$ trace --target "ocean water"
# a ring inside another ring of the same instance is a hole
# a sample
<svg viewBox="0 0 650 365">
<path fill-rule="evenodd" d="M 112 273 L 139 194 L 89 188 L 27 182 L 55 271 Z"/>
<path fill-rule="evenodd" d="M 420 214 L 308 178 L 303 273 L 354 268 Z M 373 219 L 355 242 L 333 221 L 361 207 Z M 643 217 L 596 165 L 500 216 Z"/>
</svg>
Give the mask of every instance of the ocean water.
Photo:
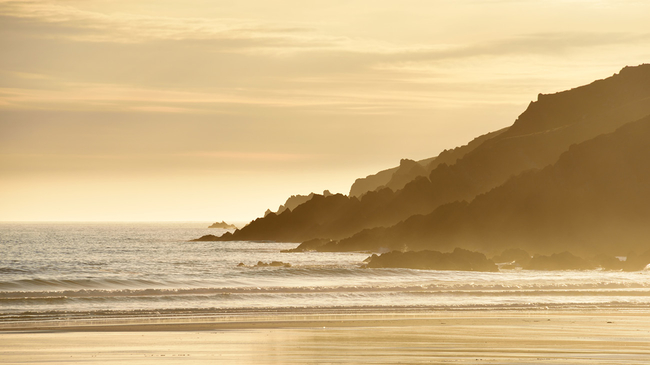
<svg viewBox="0 0 650 365">
<path fill-rule="evenodd" d="M 368 253 L 280 253 L 282 249 L 295 248 L 295 243 L 271 242 L 187 242 L 193 238 L 224 231 L 206 228 L 209 222 L 196 223 L 0 223 L 0 323 L 60 319 L 142 316 L 197 316 L 240 311 L 278 311 L 294 309 L 343 310 L 394 310 L 417 309 L 456 310 L 598 308 L 619 308 L 623 310 L 648 310 L 650 306 L 650 271 L 628 273 L 602 270 L 541 272 L 521 270 L 492 273 L 398 269 L 365 269 L 360 267 Z M 255 267 L 257 261 L 290 263 L 290 267 Z"/>
</svg>

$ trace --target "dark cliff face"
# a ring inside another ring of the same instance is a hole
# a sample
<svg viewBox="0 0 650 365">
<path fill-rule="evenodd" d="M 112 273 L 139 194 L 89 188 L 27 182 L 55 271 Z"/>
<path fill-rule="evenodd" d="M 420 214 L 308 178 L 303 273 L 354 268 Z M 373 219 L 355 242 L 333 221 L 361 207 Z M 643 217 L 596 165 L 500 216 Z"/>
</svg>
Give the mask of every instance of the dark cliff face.
<svg viewBox="0 0 650 365">
<path fill-rule="evenodd" d="M 316 194 L 313 192 L 307 195 L 293 195 L 287 199 L 285 203 L 279 206 L 275 214 L 281 214 L 287 210 L 294 210 L 298 206 L 312 199 Z M 333 195 L 328 190 L 324 190 L 322 196 L 327 197 Z M 269 209 L 266 210 L 265 216 L 273 212 Z"/>
<path fill-rule="evenodd" d="M 330 243 L 322 248 L 327 250 L 370 249 L 385 247 L 402 250 L 417 247 L 429 247 L 432 239 L 436 240 L 435 247 L 458 244 L 486 249 L 484 242 L 492 242 L 492 237 L 499 237 L 499 229 L 520 232 L 519 238 L 532 233 L 536 238 L 529 242 L 537 242 L 554 237 L 541 223 L 530 224 L 536 214 L 540 222 L 556 229 L 573 230 L 572 226 L 564 226 L 545 212 L 560 208 L 512 186 L 526 186 L 530 189 L 548 184 L 551 178 L 525 172 L 555 164 L 562 153 L 568 151 L 571 145 L 583 142 L 650 114 L 650 64 L 625 69 L 618 75 L 574 89 L 551 95 L 543 95 L 526 110 L 511 127 L 480 139 L 461 151 L 444 152 L 429 164 L 429 176 L 420 176 L 422 171 L 410 161 L 403 164 L 403 174 L 409 182 L 400 190 L 381 189 L 365 193 L 361 198 L 338 195 L 327 197 L 317 196 L 289 211 L 259 219 L 231 235 L 224 235 L 223 240 L 253 239 L 300 242 L 316 238 L 342 240 L 338 244 Z M 522 175 L 508 183 L 509 188 L 497 199 L 485 198 L 481 194 L 496 196 L 505 182 L 516 175 Z M 485 204 L 506 207 L 506 211 L 484 207 Z M 514 219 L 523 212 L 528 212 L 529 218 Z M 474 201 L 470 207 L 456 201 Z M 559 199 L 557 204 L 563 203 L 563 198 L 554 196 L 547 199 Z M 482 218 L 483 214 L 492 215 L 491 220 Z M 465 217 L 457 220 L 456 215 Z M 542 190 L 536 194 L 543 196 Z"/>
<path fill-rule="evenodd" d="M 374 191 L 383 187 L 388 183 L 393 175 L 400 167 L 395 167 L 390 169 L 384 170 L 372 175 L 369 175 L 364 178 L 359 178 L 355 181 L 351 187 L 349 194 L 350 197 L 354 197 L 361 198 L 365 194 L 369 192 Z"/>
<path fill-rule="evenodd" d="M 532 252 L 550 253 L 568 250 L 587 255 L 602 253 L 624 255 L 630 251 L 644 252 L 649 249 L 650 223 L 650 116 L 639 121 L 630 123 L 613 132 L 570 147 L 555 164 L 540 170 L 531 171 L 512 178 L 502 185 L 478 197 L 468 204 L 455 203 L 446 205 L 425 216 L 415 216 L 392 227 L 365 231 L 338 242 L 329 244 L 328 250 L 357 250 L 361 247 L 366 250 L 393 249 L 434 249 L 447 250 L 453 247 L 462 247 L 495 253 L 511 247 L 523 248 Z"/>
<path fill-rule="evenodd" d="M 441 165 L 432 171 L 429 177 L 440 204 L 456 200 L 469 200 L 501 184 L 510 177 L 530 169 L 542 168 L 557 161 L 560 154 L 567 150 L 571 144 L 579 143 L 604 133 L 608 133 L 625 124 L 650 114 L 650 64 L 631 68 L 626 68 L 618 75 L 575 89 L 551 95 L 541 96 L 539 101 L 532 103 L 528 108 L 507 131 L 487 141 L 452 165 Z"/>
<path fill-rule="evenodd" d="M 478 147 L 484 142 L 505 132 L 508 128 L 503 129 L 485 134 L 475 138 L 466 145 L 460 146 L 453 149 L 442 151 L 438 156 L 423 160 L 417 161 L 417 165 L 411 160 L 403 159 L 398 167 L 391 168 L 366 177 L 357 179 L 351 188 L 349 196 L 360 198 L 368 192 L 375 191 L 387 187 L 394 191 L 401 190 L 410 182 L 421 176 L 428 176 L 431 171 L 441 164 L 451 165 L 464 156 Z"/>
<path fill-rule="evenodd" d="M 650 104 L 647 99 L 650 92 L 650 64 L 633 67 L 625 67 L 618 74 L 602 80 L 598 80 L 590 84 L 569 90 L 547 95 L 540 94 L 537 101 L 531 103 L 525 112 L 521 114 L 510 129 L 499 138 L 503 139 L 557 129 L 571 125 L 586 122 L 592 126 L 604 120 L 617 117 L 626 119 L 637 120 L 649 114 Z"/>
<path fill-rule="evenodd" d="M 429 167 L 438 157 L 433 157 L 424 160 L 416 161 L 405 159 L 400 160 L 400 166 L 378 172 L 378 173 L 357 179 L 351 187 L 349 196 L 360 198 L 369 192 L 380 190 L 384 188 L 390 188 L 393 192 L 402 189 L 407 183 L 420 176 L 426 176 L 430 170 Z"/>
</svg>

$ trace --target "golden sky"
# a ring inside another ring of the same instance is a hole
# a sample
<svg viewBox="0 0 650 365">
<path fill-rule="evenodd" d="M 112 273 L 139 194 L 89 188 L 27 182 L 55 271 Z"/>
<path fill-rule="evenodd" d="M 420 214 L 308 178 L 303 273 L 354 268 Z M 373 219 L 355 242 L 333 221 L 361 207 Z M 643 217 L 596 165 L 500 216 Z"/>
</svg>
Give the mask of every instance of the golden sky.
<svg viewBox="0 0 650 365">
<path fill-rule="evenodd" d="M 278 206 L 290 195 L 326 190 L 346 193 L 355 179 L 398 164 L 400 158 L 422 159 L 465 143 L 478 135 L 510 125 L 537 94 L 555 92 L 610 76 L 625 66 L 650 62 L 650 1 L 533 0 L 404 0 L 400 1 L 240 0 L 98 0 L 14 1 L 0 0 L 0 220 L 9 221 L 250 220 Z"/>
</svg>

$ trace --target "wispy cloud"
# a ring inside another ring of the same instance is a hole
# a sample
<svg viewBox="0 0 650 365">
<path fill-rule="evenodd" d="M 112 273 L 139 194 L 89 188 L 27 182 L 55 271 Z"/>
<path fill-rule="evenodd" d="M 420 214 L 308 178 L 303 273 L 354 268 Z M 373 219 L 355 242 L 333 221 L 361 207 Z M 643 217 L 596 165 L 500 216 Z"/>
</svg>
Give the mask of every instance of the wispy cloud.
<svg viewBox="0 0 650 365">
<path fill-rule="evenodd" d="M 134 15 L 121 13 L 111 15 L 81 10 L 71 6 L 52 2 L 36 1 L 23 1 L 1 0 L 0 5 L 0 13 L 7 28 L 18 28 L 22 31 L 30 30 L 42 37 L 56 37 L 78 41 L 101 42 L 137 43 L 160 40 L 187 40 L 195 42 L 219 42 L 222 47 L 227 49 L 268 48 L 280 47 L 284 48 L 325 47 L 330 46 L 340 40 L 334 37 L 317 36 L 310 27 L 288 26 L 241 19 L 185 18 Z"/>
<path fill-rule="evenodd" d="M 475 43 L 450 46 L 440 49 L 428 49 L 404 50 L 383 55 L 380 60 L 390 62 L 417 61 L 435 61 L 461 59 L 473 57 L 515 55 L 560 55 L 581 49 L 614 45 L 621 46 L 628 44 L 650 43 L 650 32 L 641 34 L 620 32 L 547 32 L 549 33 L 525 34 L 503 39 L 491 40 L 485 40 Z"/>
<path fill-rule="evenodd" d="M 147 16 L 124 13 L 103 13 L 81 10 L 65 2 L 0 0 L 0 45 L 5 51 L 0 61 L 1 107 L 30 108 L 113 109 L 160 113 L 222 113 L 239 105 L 282 108 L 313 108 L 318 111 L 373 114 L 428 109 L 434 106 L 460 106 L 470 103 L 509 103 L 521 97 L 521 80 L 512 86 L 512 77 L 521 67 L 512 67 L 516 62 L 527 63 L 528 74 L 534 66 L 529 59 L 558 64 L 577 63 L 593 54 L 615 55 L 624 48 L 636 57 L 650 46 L 650 32 L 597 29 L 578 31 L 532 32 L 449 40 L 432 38 L 429 43 L 413 43 L 327 33 L 316 24 L 308 26 L 300 22 L 266 22 L 248 19 Z M 484 92 L 480 83 L 493 84 L 490 93 Z M 525 81 L 540 82 L 527 74 Z"/>
</svg>

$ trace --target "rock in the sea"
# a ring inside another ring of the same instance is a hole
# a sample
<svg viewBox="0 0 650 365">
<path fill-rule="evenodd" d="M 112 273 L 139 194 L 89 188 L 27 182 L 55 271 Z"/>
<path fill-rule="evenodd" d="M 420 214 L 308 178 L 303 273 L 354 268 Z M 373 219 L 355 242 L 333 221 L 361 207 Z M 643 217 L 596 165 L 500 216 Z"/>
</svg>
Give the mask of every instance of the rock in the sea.
<svg viewBox="0 0 650 365">
<path fill-rule="evenodd" d="M 509 268 L 526 267 L 529 263 L 531 259 L 531 255 L 523 249 L 513 248 L 515 249 L 508 249 L 504 251 L 499 255 L 493 257 L 492 260 L 496 263 L 502 264 L 503 263 L 507 263 L 507 265 L 500 266 L 503 268 Z"/>
<path fill-rule="evenodd" d="M 612 256 L 600 255 L 596 256 L 595 260 L 603 269 L 610 270 L 619 270 L 631 272 L 644 270 L 650 263 L 650 250 L 640 255 L 633 252 L 628 253 L 627 256 L 621 258 Z"/>
<path fill-rule="evenodd" d="M 645 269 L 650 263 L 650 250 L 642 254 L 638 255 L 633 252 L 629 253 L 626 258 L 625 264 L 624 271 L 640 271 Z"/>
<path fill-rule="evenodd" d="M 549 256 L 539 255 L 534 255 L 525 269 L 531 270 L 546 270 L 550 271 L 555 270 L 588 270 L 595 269 L 596 265 L 582 258 L 576 256 L 566 251 L 558 254 L 556 253 Z"/>
<path fill-rule="evenodd" d="M 221 222 L 216 222 L 209 226 L 208 228 L 212 228 L 229 229 L 237 229 L 237 227 L 235 225 L 226 223 L 227 222 L 223 221 Z"/>
<path fill-rule="evenodd" d="M 373 268 L 405 268 L 427 270 L 444 270 L 473 271 L 494 272 L 498 271 L 498 267 L 482 253 L 456 248 L 452 253 L 444 253 L 436 251 L 414 251 L 406 252 L 394 251 L 378 255 L 374 254 L 368 258 L 368 263 L 364 267 Z"/>
</svg>

